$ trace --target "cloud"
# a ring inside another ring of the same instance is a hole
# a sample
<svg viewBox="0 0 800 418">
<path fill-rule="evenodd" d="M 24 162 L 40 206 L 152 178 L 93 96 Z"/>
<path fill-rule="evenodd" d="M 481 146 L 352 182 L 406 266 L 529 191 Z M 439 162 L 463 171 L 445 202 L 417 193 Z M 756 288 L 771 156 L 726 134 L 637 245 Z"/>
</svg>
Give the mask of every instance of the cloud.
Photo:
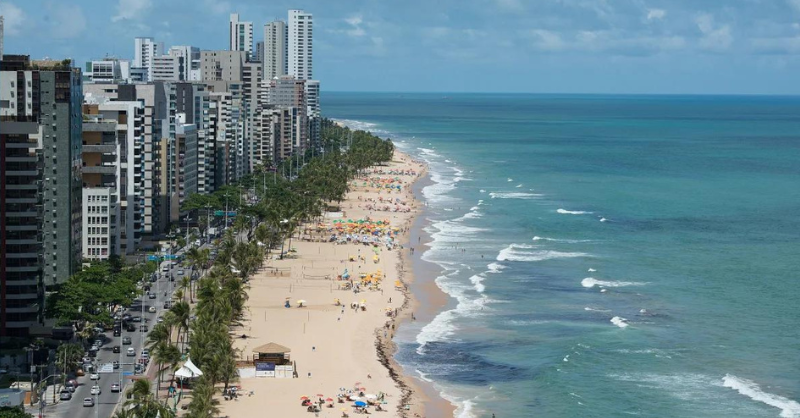
<svg viewBox="0 0 800 418">
<path fill-rule="evenodd" d="M 770 38 L 758 38 L 750 40 L 750 47 L 754 53 L 766 55 L 776 55 L 795 54 L 800 53 L 800 36 L 794 37 Z"/>
<path fill-rule="evenodd" d="M 4 28 L 5 34 L 13 36 L 18 35 L 23 24 L 26 18 L 24 12 L 18 7 L 13 4 L 5 2 L 0 2 L 0 15 L 4 16 Z"/>
<path fill-rule="evenodd" d="M 524 6 L 520 0 L 493 0 L 499 9 L 512 12 L 520 12 L 524 10 Z"/>
<path fill-rule="evenodd" d="M 55 38 L 67 39 L 79 37 L 87 26 L 86 19 L 80 6 L 76 5 L 69 5 L 62 3 L 48 2 L 46 7 L 51 19 L 50 27 Z"/>
<path fill-rule="evenodd" d="M 564 42 L 559 34 L 555 32 L 543 29 L 534 29 L 527 32 L 533 42 L 533 46 L 537 49 L 545 51 L 560 51 L 568 48 L 568 44 Z"/>
<path fill-rule="evenodd" d="M 703 36 L 699 40 L 698 45 L 703 49 L 711 51 L 721 51 L 729 49 L 733 41 L 732 31 L 730 25 L 726 24 L 719 26 L 716 25 L 713 15 L 706 13 L 700 13 L 695 19 L 696 24 Z"/>
<path fill-rule="evenodd" d="M 202 4 L 203 5 L 202 10 L 209 12 L 210 14 L 219 15 L 224 15 L 229 13 L 231 9 L 231 5 L 229 1 L 204 0 Z"/>
<path fill-rule="evenodd" d="M 661 9 L 649 9 L 646 18 L 648 21 L 657 20 L 663 20 L 666 15 L 667 14 L 665 10 Z"/>
<path fill-rule="evenodd" d="M 363 22 L 363 18 L 359 14 L 351 17 L 344 19 L 345 21 L 351 28 L 343 32 L 352 37 L 361 37 L 367 34 L 366 32 L 361 26 Z"/>
<path fill-rule="evenodd" d="M 119 0 L 117 7 L 117 14 L 111 18 L 111 22 L 117 22 L 123 20 L 134 20 L 140 18 L 152 5 L 152 0 Z"/>
<path fill-rule="evenodd" d="M 800 12 L 800 0 L 787 0 L 788 5 L 793 8 L 797 11 Z"/>
</svg>

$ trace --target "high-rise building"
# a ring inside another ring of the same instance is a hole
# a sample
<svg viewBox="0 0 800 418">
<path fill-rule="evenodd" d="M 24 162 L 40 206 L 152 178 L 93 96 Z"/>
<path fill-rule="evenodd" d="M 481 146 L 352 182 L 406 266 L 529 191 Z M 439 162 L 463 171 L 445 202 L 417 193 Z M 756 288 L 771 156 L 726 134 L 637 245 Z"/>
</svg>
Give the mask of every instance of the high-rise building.
<svg viewBox="0 0 800 418">
<path fill-rule="evenodd" d="M 156 43 L 152 37 L 137 37 L 135 40 L 135 46 L 133 66 L 135 68 L 142 68 L 147 69 L 148 78 L 144 81 L 151 81 L 152 77 L 152 74 L 150 70 L 153 64 L 153 58 L 163 55 L 164 50 L 163 43 Z"/>
<path fill-rule="evenodd" d="M 167 53 L 169 56 L 182 58 L 183 64 L 179 78 L 180 80 L 193 81 L 199 81 L 200 79 L 199 75 L 200 65 L 200 52 L 199 48 L 191 46 L 172 46 Z"/>
<path fill-rule="evenodd" d="M 313 78 L 313 19 L 312 15 L 301 10 L 289 10 L 288 29 L 288 70 L 287 74 L 292 75 L 301 80 L 308 80 Z"/>
<path fill-rule="evenodd" d="M 307 80 L 305 84 L 305 90 L 308 121 L 308 138 L 309 146 L 315 149 L 319 149 L 321 140 L 321 120 L 320 97 L 320 82 L 317 80 Z"/>
<path fill-rule="evenodd" d="M 255 126 L 262 128 L 269 125 L 264 118 L 273 117 L 277 114 L 271 109 L 290 109 L 288 113 L 281 113 L 281 131 L 279 135 L 274 131 L 270 133 L 258 133 L 254 135 L 254 141 L 267 139 L 271 133 L 273 142 L 271 156 L 272 162 L 279 162 L 293 154 L 302 152 L 308 148 L 308 125 L 306 93 L 304 80 L 299 80 L 292 76 L 288 75 L 269 80 L 263 80 L 261 90 L 260 107 L 262 115 Z M 257 143 L 252 146 L 262 154 L 261 160 L 263 160 L 264 150 L 267 145 Z M 271 112 L 272 116 L 263 116 Z M 291 120 L 291 126 L 288 125 L 288 120 Z"/>
<path fill-rule="evenodd" d="M 141 179 L 142 197 L 140 202 L 141 220 L 141 231 L 143 235 L 156 235 L 165 231 L 169 222 L 168 197 L 165 186 L 168 176 L 167 161 L 162 160 L 162 145 L 168 143 L 172 122 L 169 116 L 169 103 L 170 83 L 155 82 L 146 84 L 89 84 L 84 87 L 85 92 L 97 98 L 105 98 L 111 101 L 130 102 L 142 102 L 144 107 L 144 122 L 139 128 L 143 136 L 140 146 L 141 150 Z"/>
<path fill-rule="evenodd" d="M 127 60 L 123 60 L 115 58 L 105 58 L 101 60 L 95 60 L 87 62 L 85 75 L 88 82 L 110 83 L 131 82 L 131 62 Z"/>
<path fill-rule="evenodd" d="M 229 28 L 229 51 L 242 51 L 246 52 L 246 59 L 250 59 L 253 55 L 253 26 L 252 22 L 247 22 L 239 21 L 239 14 L 235 13 L 230 15 Z"/>
<path fill-rule="evenodd" d="M 2 60 L 2 56 L 4 52 L 4 17 L 0 15 L 0 60 Z"/>
<path fill-rule="evenodd" d="M 255 52 L 255 56 L 254 60 L 251 60 L 254 62 L 263 63 L 264 46 L 264 42 L 263 41 L 259 41 L 257 42 L 256 43 Z"/>
<path fill-rule="evenodd" d="M 264 25 L 264 47 L 262 63 L 263 69 L 263 79 L 268 80 L 287 74 L 288 70 L 287 50 L 288 46 L 287 35 L 288 37 L 287 26 L 285 22 L 277 20 Z"/>
<path fill-rule="evenodd" d="M 167 55 L 153 58 L 150 70 L 150 81 L 160 81 L 173 82 L 184 81 L 188 73 L 185 57 L 181 56 L 171 56 Z"/>
<path fill-rule="evenodd" d="M 0 115 L 2 119 L 0 133 L 0 289 L 0 336 L 22 336 L 47 334 L 51 321 L 45 321 L 45 295 L 64 282 L 81 267 L 81 177 L 82 87 L 80 70 L 71 66 L 71 61 L 30 61 L 28 57 L 4 55 L 0 75 Z"/>
<path fill-rule="evenodd" d="M 176 108 L 177 112 L 184 114 L 184 123 L 194 124 L 197 133 L 196 192 L 206 194 L 214 191 L 213 173 L 214 167 L 214 150 L 215 144 L 214 137 L 210 132 L 210 121 L 211 115 L 209 91 L 206 85 L 201 83 L 176 83 Z"/>
</svg>

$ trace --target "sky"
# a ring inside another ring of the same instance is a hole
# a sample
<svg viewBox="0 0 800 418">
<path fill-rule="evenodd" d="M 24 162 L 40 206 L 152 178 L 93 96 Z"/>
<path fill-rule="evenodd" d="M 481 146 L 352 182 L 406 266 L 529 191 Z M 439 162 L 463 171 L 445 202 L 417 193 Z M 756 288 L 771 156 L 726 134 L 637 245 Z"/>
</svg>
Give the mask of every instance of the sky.
<svg viewBox="0 0 800 418">
<path fill-rule="evenodd" d="M 590 93 L 649 94 L 800 94 L 800 0 L 329 0 L 0 0 L 0 14 L 5 15 L 5 52 L 55 58 L 71 57 L 80 63 L 109 55 L 132 59 L 135 36 L 151 36 L 167 45 L 191 45 L 207 50 L 228 48 L 228 13 L 239 12 L 241 20 L 254 22 L 254 41 L 263 40 L 263 24 L 276 19 L 286 20 L 288 9 L 302 9 L 314 15 L 314 78 L 320 79 L 323 91 Z"/>
</svg>

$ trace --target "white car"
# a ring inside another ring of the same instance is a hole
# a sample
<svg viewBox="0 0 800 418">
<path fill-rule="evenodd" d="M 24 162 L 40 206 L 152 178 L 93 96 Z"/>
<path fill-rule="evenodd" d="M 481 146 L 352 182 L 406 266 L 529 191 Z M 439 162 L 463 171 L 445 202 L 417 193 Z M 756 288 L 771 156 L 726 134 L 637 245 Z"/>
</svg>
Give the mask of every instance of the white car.
<svg viewBox="0 0 800 418">
<path fill-rule="evenodd" d="M 115 383 L 111 385 L 111 392 L 120 392 L 121 389 L 120 384 L 116 383 Z"/>
<path fill-rule="evenodd" d="M 151 313 L 156 313 L 157 310 L 155 306 L 151 306 L 148 308 L 148 312 Z"/>
<path fill-rule="evenodd" d="M 92 373 L 90 376 L 90 380 L 96 381 L 100 379 L 99 374 L 95 373 Z"/>
<path fill-rule="evenodd" d="M 130 347 L 127 350 L 127 354 L 125 354 L 129 357 L 133 357 L 136 355 L 136 351 L 134 348 Z"/>
<path fill-rule="evenodd" d="M 86 407 L 93 407 L 94 405 L 94 400 L 91 398 L 84 398 L 83 402 L 83 406 Z"/>
<path fill-rule="evenodd" d="M 96 385 L 93 385 L 90 391 L 91 396 L 92 395 L 98 395 L 101 393 L 101 389 L 100 386 Z"/>
</svg>

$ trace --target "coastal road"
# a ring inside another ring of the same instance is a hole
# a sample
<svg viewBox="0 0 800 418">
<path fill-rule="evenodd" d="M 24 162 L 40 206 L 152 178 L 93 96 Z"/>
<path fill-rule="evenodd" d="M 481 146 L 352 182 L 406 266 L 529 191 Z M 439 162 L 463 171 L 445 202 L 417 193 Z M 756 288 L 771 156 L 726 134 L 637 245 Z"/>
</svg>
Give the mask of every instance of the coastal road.
<svg viewBox="0 0 800 418">
<path fill-rule="evenodd" d="M 101 373 L 98 384 L 101 388 L 101 394 L 97 396 L 90 395 L 90 390 L 94 383 L 87 372 L 85 376 L 77 378 L 79 385 L 70 401 L 61 401 L 57 404 L 47 406 L 44 411 L 47 417 L 89 418 L 96 417 L 106 418 L 111 416 L 117 405 L 124 396 L 126 386 L 131 384 L 133 375 L 134 365 L 138 360 L 147 337 L 147 333 L 138 331 L 130 332 L 123 329 L 121 337 L 114 337 L 112 331 L 104 333 L 106 343 L 100 349 L 94 364 L 97 369 L 103 364 L 115 361 L 120 361 L 120 368 L 110 373 Z M 151 292 L 155 292 L 156 298 L 151 300 L 146 294 L 140 296 L 125 313 L 143 318 L 141 323 L 131 322 L 136 325 L 148 325 L 148 332 L 157 322 L 157 318 L 165 312 L 163 305 L 166 300 L 170 300 L 182 277 L 178 275 L 178 270 L 185 270 L 179 266 L 172 266 L 170 262 L 165 262 L 170 268 L 169 272 L 163 273 L 159 268 L 159 278 L 156 283 L 151 283 Z M 120 382 L 121 374 L 128 374 L 122 377 L 123 387 L 119 393 L 111 393 L 111 384 Z M 94 407 L 83 407 L 83 399 L 88 397 L 95 399 L 97 403 Z M 136 351 L 136 356 L 130 357 L 125 354 L 128 347 L 133 347 Z M 122 337 L 131 337 L 131 345 L 122 345 Z M 121 349 L 119 354 L 113 353 L 111 348 L 116 345 L 120 345 Z M 157 311 L 153 314 L 147 311 L 150 306 L 155 306 Z M 191 275 L 191 270 L 186 268 L 183 275 Z M 175 278 L 173 282 L 168 281 L 170 273 Z M 38 407 L 34 411 L 28 410 L 38 417 Z M 144 304 L 144 315 L 142 311 L 142 304 Z"/>
</svg>

